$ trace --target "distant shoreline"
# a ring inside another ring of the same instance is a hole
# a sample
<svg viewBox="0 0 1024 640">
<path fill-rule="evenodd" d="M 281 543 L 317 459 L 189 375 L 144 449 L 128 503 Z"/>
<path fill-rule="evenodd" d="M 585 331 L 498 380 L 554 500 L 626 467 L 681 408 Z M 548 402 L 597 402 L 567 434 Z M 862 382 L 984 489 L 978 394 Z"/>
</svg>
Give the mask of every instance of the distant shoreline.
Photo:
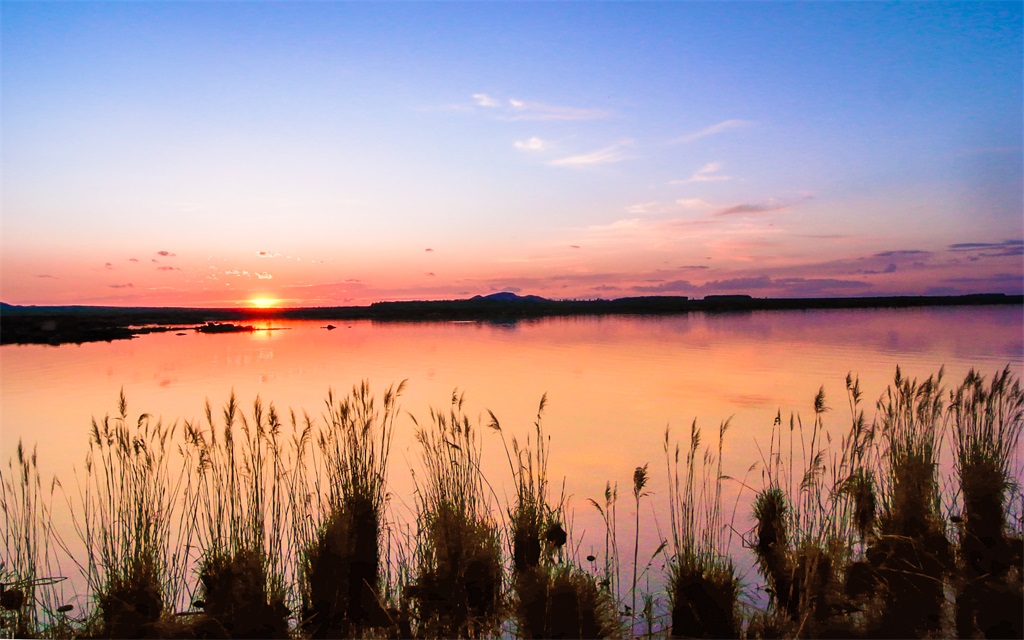
<svg viewBox="0 0 1024 640">
<path fill-rule="evenodd" d="M 382 302 L 359 306 L 259 309 L 231 308 L 214 309 L 157 307 L 45 306 L 23 306 L 0 303 L 0 344 L 63 344 L 130 339 L 148 333 L 197 329 L 196 325 L 237 320 L 306 319 L 327 320 L 372 320 L 386 322 L 427 322 L 461 320 L 512 322 L 524 319 L 567 316 L 644 315 L 672 315 L 693 312 L 743 312 L 769 310 L 823 310 L 1005 305 L 1024 305 L 1024 295 L 976 294 L 953 296 L 903 296 L 836 298 L 756 298 L 744 295 L 708 296 L 702 299 L 673 296 L 632 297 L 609 300 L 550 300 L 538 297 L 501 293 L 459 300 Z"/>
</svg>

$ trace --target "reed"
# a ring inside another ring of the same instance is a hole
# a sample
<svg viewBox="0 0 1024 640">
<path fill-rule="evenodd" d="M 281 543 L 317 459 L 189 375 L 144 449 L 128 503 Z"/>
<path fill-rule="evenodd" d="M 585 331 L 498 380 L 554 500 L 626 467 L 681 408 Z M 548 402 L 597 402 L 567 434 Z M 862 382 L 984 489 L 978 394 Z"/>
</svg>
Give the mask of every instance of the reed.
<svg viewBox="0 0 1024 640">
<path fill-rule="evenodd" d="M 987 637 L 1020 637 L 1024 631 L 1024 610 L 1022 606 L 1020 532 L 1013 536 L 1007 529 L 1007 507 L 1019 490 L 1016 482 L 1022 464 L 1018 450 L 1021 432 L 1024 427 L 1024 395 L 1019 380 L 1007 368 L 993 376 L 991 384 L 987 385 L 984 377 L 972 369 L 961 385 L 951 394 L 952 434 L 955 457 L 955 469 L 961 490 L 962 504 L 959 532 L 961 576 L 957 583 L 957 605 L 956 622 L 958 635 L 967 637 L 979 631 Z"/>
<path fill-rule="evenodd" d="M 516 631 L 518 638 L 616 638 L 621 633 L 613 600 L 608 592 L 600 588 L 592 575 L 570 563 L 564 563 L 551 566 L 535 566 L 524 570 L 517 578 L 517 589 L 519 596 Z"/>
<path fill-rule="evenodd" d="M 191 544 L 193 514 L 182 499 L 186 475 L 185 469 L 174 469 L 170 461 L 178 425 L 167 426 L 147 414 L 141 414 L 133 426 L 129 423 L 126 399 L 122 390 L 119 397 L 117 414 L 92 423 L 85 469 L 85 486 L 80 488 L 80 513 L 72 513 L 76 532 L 86 547 L 87 557 L 83 572 L 96 604 L 97 615 L 89 624 L 90 629 L 104 637 L 139 637 L 150 632 L 165 611 L 183 596 L 186 588 L 187 554 Z"/>
<path fill-rule="evenodd" d="M 646 466 L 635 468 L 632 489 L 636 513 L 632 575 L 620 586 L 620 553 L 616 533 L 617 487 L 607 482 L 603 503 L 590 501 L 604 519 L 605 558 L 588 557 L 593 574 L 577 565 L 564 494 L 553 499 L 548 469 L 551 440 L 542 428 L 543 397 L 530 436 L 520 441 L 491 415 L 490 427 L 501 435 L 515 487 L 504 537 L 490 505 L 493 491 L 481 471 L 481 447 L 459 394 L 415 434 L 422 448 L 423 471 L 416 484 L 416 529 L 386 519 L 388 462 L 401 385 L 387 389 L 380 404 L 363 382 L 342 398 L 329 391 L 323 421 L 291 415 L 289 425 L 257 399 L 250 414 L 242 413 L 233 394 L 217 421 L 207 402 L 205 422 L 177 429 L 147 415 L 130 420 L 123 392 L 115 414 L 92 422 L 89 451 L 77 501 L 66 500 L 87 553 L 79 560 L 92 605 L 76 621 L 61 604 L 53 546 L 68 550 L 52 529 L 55 480 L 45 493 L 35 455 L 21 446 L 0 475 L 4 544 L 0 567 L 0 624 L 5 635 L 65 637 L 477 637 L 491 635 L 530 637 L 662 637 L 1020 637 L 1023 623 L 1020 432 L 1024 431 L 1024 390 L 1008 367 L 989 380 L 972 370 L 950 393 L 943 389 L 942 372 L 919 383 L 898 373 L 866 420 L 858 380 L 846 378 L 852 420 L 837 446 L 825 422 L 828 412 L 823 391 L 815 397 L 813 422 L 777 416 L 762 463 L 762 487 L 753 500 L 754 527 L 747 538 L 771 596 L 766 610 L 743 616 L 731 547 L 733 528 L 723 512 L 723 444 L 730 422 L 719 425 L 717 446 L 705 445 L 695 421 L 682 445 L 665 432 L 669 525 L 667 565 L 670 627 L 657 627 L 662 615 L 647 567 L 639 566 L 639 512 L 650 486 Z M 945 454 L 953 462 L 955 485 L 940 485 L 939 464 Z"/>
<path fill-rule="evenodd" d="M 508 509 L 509 527 L 514 574 L 518 575 L 540 564 L 543 558 L 550 563 L 565 544 L 563 524 L 564 520 L 564 492 L 557 505 L 550 504 L 549 492 L 548 463 L 550 437 L 545 437 L 542 425 L 542 417 L 547 400 L 545 394 L 540 401 L 534 424 L 533 442 L 529 436 L 522 447 L 514 434 L 510 437 L 511 447 L 497 417 L 491 412 L 488 426 L 501 436 L 506 456 L 516 489 L 515 503 Z"/>
<path fill-rule="evenodd" d="M 418 633 L 422 636 L 483 635 L 493 632 L 500 622 L 503 585 L 501 545 L 498 529 L 491 515 L 479 464 L 481 451 L 476 439 L 476 431 L 463 410 L 463 396 L 455 392 L 447 412 L 431 410 L 431 425 L 421 428 L 417 423 L 416 438 L 421 445 L 425 477 L 423 482 L 417 481 L 417 581 L 406 590 L 416 603 L 419 619 Z"/>
<path fill-rule="evenodd" d="M 197 539 L 203 555 L 199 566 L 200 599 L 207 614 L 233 637 L 285 637 L 288 632 L 289 608 L 287 604 L 286 566 L 294 545 L 286 536 L 291 529 L 287 526 L 290 489 L 284 471 L 287 465 L 282 448 L 282 423 L 272 403 L 265 412 L 259 397 L 254 401 L 251 420 L 242 412 L 233 392 L 222 411 L 223 425 L 216 424 L 209 401 L 205 406 L 206 428 L 185 422 L 185 436 L 195 480 L 190 497 L 196 506 Z"/>
<path fill-rule="evenodd" d="M 941 627 L 944 602 L 944 583 L 952 563 L 952 550 L 945 534 L 945 524 L 941 516 L 938 477 L 938 458 L 945 431 L 943 370 L 921 382 L 903 377 L 898 366 L 894 379 L 878 403 L 876 417 L 884 448 L 881 457 L 879 535 L 868 547 L 866 557 L 886 595 L 881 602 L 880 628 L 884 633 L 908 637 L 937 630 Z"/>
<path fill-rule="evenodd" d="M 672 448 L 669 428 L 665 430 L 664 443 L 668 481 L 671 556 L 668 563 L 671 637 L 738 637 L 740 627 L 737 606 L 739 585 L 729 554 L 729 539 L 724 535 L 727 528 L 722 511 L 722 483 L 726 478 L 722 472 L 722 452 L 729 421 L 721 422 L 716 453 L 706 446 L 701 454 L 701 433 L 695 419 L 691 426 L 685 458 L 680 459 L 682 450 L 678 441 Z M 686 469 L 681 479 L 680 464 Z"/>
<path fill-rule="evenodd" d="M 618 487 L 609 481 L 606 485 L 604 495 L 604 507 L 592 498 L 587 499 L 598 512 L 604 524 L 604 564 L 602 573 L 603 577 L 599 584 L 604 590 L 614 598 L 618 597 L 621 581 L 621 565 L 618 551 L 617 532 L 617 509 Z"/>
<path fill-rule="evenodd" d="M 328 393 L 325 426 L 315 437 L 319 463 L 315 483 L 316 495 L 325 497 L 325 521 L 321 522 L 312 540 L 306 544 L 303 560 L 303 630 L 314 638 L 359 635 L 365 627 L 385 627 L 397 624 L 397 615 L 385 609 L 381 586 L 385 565 L 383 561 L 382 534 L 387 526 L 385 518 L 387 469 L 398 399 L 404 388 L 404 382 L 396 388 L 390 387 L 384 392 L 382 408 L 378 407 L 366 381 L 353 388 L 347 397 L 336 400 L 332 391 Z"/>
<path fill-rule="evenodd" d="M 757 530 L 751 545 L 770 590 L 772 611 L 756 616 L 751 625 L 752 633 L 766 637 L 776 634 L 814 637 L 818 635 L 847 636 L 864 632 L 864 621 L 846 588 L 847 571 L 856 557 L 856 542 L 863 544 L 872 535 L 875 519 L 874 466 L 876 460 L 873 424 L 868 424 L 860 407 L 861 397 L 859 382 L 850 375 L 846 381 L 852 419 L 849 430 L 843 435 L 837 452 L 832 449 L 832 436 L 823 419 L 828 410 L 823 388 L 816 394 L 813 405 L 814 419 L 807 430 L 800 415 L 790 415 L 787 433 L 780 413 L 776 418 L 767 457 L 762 455 L 766 485 L 755 497 L 753 507 Z"/>
<path fill-rule="evenodd" d="M 617 621 L 613 602 L 607 593 L 600 590 L 594 577 L 574 565 L 565 551 L 568 535 L 565 530 L 564 491 L 556 504 L 551 504 L 549 496 L 548 461 L 550 438 L 545 436 L 542 425 L 542 416 L 546 403 L 546 395 L 541 398 L 534 423 L 533 440 L 528 436 L 522 447 L 514 435 L 510 437 L 511 446 L 496 416 L 490 412 L 490 428 L 500 434 L 516 488 L 515 503 L 508 508 L 510 548 L 512 558 L 515 622 L 517 636 L 527 638 L 605 638 L 617 634 Z"/>
<path fill-rule="evenodd" d="M 55 477 L 51 482 L 48 495 L 44 490 L 39 471 L 36 447 L 29 454 L 19 439 L 14 458 L 8 461 L 7 470 L 0 469 L 0 510 L 4 517 L 3 540 L 3 558 L 0 562 L 0 628 L 17 638 L 32 634 L 42 624 L 49 624 L 61 617 L 57 609 L 63 609 L 62 594 L 57 585 L 64 580 L 54 553 L 60 542 L 53 528 L 51 506 L 59 483 Z"/>
</svg>

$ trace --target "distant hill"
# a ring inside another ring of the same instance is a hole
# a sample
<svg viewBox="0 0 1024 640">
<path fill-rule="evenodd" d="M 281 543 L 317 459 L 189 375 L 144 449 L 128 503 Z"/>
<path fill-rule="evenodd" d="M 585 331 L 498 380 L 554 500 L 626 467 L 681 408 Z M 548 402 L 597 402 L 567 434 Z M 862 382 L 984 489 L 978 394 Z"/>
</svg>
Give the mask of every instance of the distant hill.
<svg viewBox="0 0 1024 640">
<path fill-rule="evenodd" d="M 533 295 L 520 296 L 512 292 L 505 291 L 486 295 L 476 295 L 468 300 L 475 301 L 513 302 L 550 302 L 550 300 L 539 296 Z"/>
</svg>

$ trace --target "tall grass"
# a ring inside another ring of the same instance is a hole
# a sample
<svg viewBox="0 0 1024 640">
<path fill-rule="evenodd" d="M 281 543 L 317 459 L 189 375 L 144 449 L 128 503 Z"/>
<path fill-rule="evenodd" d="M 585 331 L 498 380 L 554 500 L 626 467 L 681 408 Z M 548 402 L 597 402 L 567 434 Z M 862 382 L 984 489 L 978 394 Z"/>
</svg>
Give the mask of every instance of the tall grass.
<svg viewBox="0 0 1024 640">
<path fill-rule="evenodd" d="M 880 604 L 882 611 L 879 623 L 887 632 L 906 637 L 937 630 L 942 626 L 945 578 L 951 568 L 952 552 L 941 515 L 941 503 L 938 476 L 939 453 L 945 434 L 945 395 L 942 370 L 920 382 L 904 377 L 897 366 L 894 380 L 878 403 L 876 417 L 883 448 L 881 453 L 879 535 L 867 548 L 867 558 L 885 595 Z"/>
<path fill-rule="evenodd" d="M 1021 531 L 1009 532 L 1007 507 L 1021 495 L 1017 480 L 1021 469 L 1020 438 L 1024 425 L 1024 392 L 1007 367 L 994 375 L 990 384 L 986 386 L 984 377 L 971 369 L 963 383 L 951 395 L 950 409 L 953 417 L 952 435 L 955 457 L 955 468 L 961 489 L 962 507 L 960 518 L 960 560 L 962 574 L 957 586 L 957 632 L 965 637 L 980 631 L 987 637 L 1020 637 L 1024 631 L 1024 610 L 1021 583 Z"/>
<path fill-rule="evenodd" d="M 534 424 L 533 443 L 529 435 L 522 447 L 515 435 L 511 436 L 511 448 L 497 417 L 491 412 L 488 426 L 501 435 L 507 459 L 516 490 L 515 502 L 508 510 L 513 570 L 517 575 L 539 565 L 543 555 L 551 560 L 551 554 L 560 552 L 564 543 L 555 545 L 547 538 L 556 536 L 555 531 L 563 526 L 564 518 L 564 494 L 557 504 L 551 505 L 549 494 L 549 480 L 547 472 L 550 438 L 545 436 L 542 425 L 542 415 L 547 402 L 546 395 L 541 398 Z"/>
<path fill-rule="evenodd" d="M 282 637 L 288 634 L 289 608 L 287 604 L 286 563 L 295 556 L 294 544 L 289 538 L 289 509 L 293 492 L 287 481 L 282 423 L 272 403 L 265 411 L 260 398 L 254 400 L 251 419 L 242 412 L 232 392 L 222 412 L 222 424 L 218 425 L 209 402 L 205 406 L 206 426 L 185 422 L 185 437 L 194 465 L 192 471 L 195 481 L 190 497 L 196 505 L 197 537 L 202 554 L 199 573 L 201 599 L 205 612 L 234 637 Z"/>
<path fill-rule="evenodd" d="M 618 549 L 617 522 L 618 484 L 613 485 L 609 480 L 606 484 L 604 495 L 604 506 L 592 498 L 588 500 L 599 514 L 604 524 L 604 555 L 603 578 L 599 585 L 614 598 L 620 593 L 621 579 L 621 561 Z"/>
<path fill-rule="evenodd" d="M 323 502 L 309 517 L 311 521 L 323 516 L 312 537 L 303 544 L 303 629 L 313 637 L 332 637 L 359 633 L 367 626 L 383 627 L 398 624 L 397 617 L 385 609 L 382 588 L 385 567 L 382 535 L 387 525 L 385 518 L 388 462 L 399 398 L 404 388 L 404 382 L 396 388 L 390 387 L 383 393 L 383 407 L 378 407 L 366 381 L 353 388 L 347 397 L 336 399 L 332 391 L 327 394 L 325 426 L 316 435 L 314 494 Z"/>
<path fill-rule="evenodd" d="M 85 468 L 84 487 L 80 487 L 80 512 L 73 513 L 76 532 L 86 546 L 87 559 L 83 569 L 89 589 L 96 603 L 98 616 L 92 623 L 94 631 L 105 637 L 136 637 L 150 633 L 166 608 L 174 606 L 184 594 L 187 582 L 187 555 L 190 548 L 194 516 L 186 500 L 182 500 L 187 474 L 183 468 L 176 469 L 170 464 L 177 430 L 177 423 L 168 426 L 146 414 L 141 414 L 133 425 L 128 419 L 127 403 L 123 390 L 119 396 L 117 414 L 92 422 Z"/>
<path fill-rule="evenodd" d="M 721 422 L 718 434 L 718 445 L 716 453 L 706 446 L 701 456 L 701 433 L 695 419 L 691 426 L 684 464 L 685 472 L 682 482 L 680 478 L 681 450 L 678 442 L 672 450 L 669 428 L 665 432 L 664 445 L 668 478 L 671 556 L 668 567 L 669 577 L 668 590 L 671 609 L 671 635 L 675 637 L 737 637 L 740 631 L 738 605 L 739 584 L 730 555 L 731 530 L 724 521 L 722 505 L 722 483 L 726 478 L 722 471 L 722 452 L 729 421 Z"/>
<path fill-rule="evenodd" d="M 859 380 L 848 374 L 846 383 L 851 419 L 850 426 L 839 441 L 838 451 L 833 448 L 832 431 L 825 425 L 825 415 L 829 412 L 823 387 L 813 400 L 814 419 L 808 429 L 799 414 L 789 416 L 787 429 L 780 413 L 776 418 L 767 456 L 762 455 L 765 486 L 756 496 L 752 507 L 757 528 L 751 544 L 769 589 L 773 611 L 755 616 L 749 633 L 756 636 L 791 635 L 803 636 L 830 635 L 846 636 L 865 633 L 864 603 L 853 601 L 873 592 L 871 587 L 848 589 L 851 567 L 854 574 L 865 569 L 858 555 L 874 536 L 876 520 L 876 482 L 879 460 L 875 439 L 876 425 L 865 420 Z"/>
<path fill-rule="evenodd" d="M 3 543 L 3 559 L 0 566 L 0 627 L 13 636 L 22 637 L 31 634 L 43 621 L 48 624 L 57 618 L 57 609 L 62 605 L 56 585 L 64 579 L 54 556 L 55 534 L 53 530 L 51 505 L 58 483 L 56 478 L 50 483 L 49 496 L 44 492 L 38 466 L 37 452 L 35 446 L 29 454 L 19 439 L 14 458 L 9 461 L 6 471 L 0 468 L 0 509 L 4 516 Z"/>
<path fill-rule="evenodd" d="M 751 544 L 757 555 L 760 568 L 770 588 L 771 600 L 779 615 L 758 620 L 755 626 L 758 634 L 784 633 L 798 635 L 817 632 L 827 614 L 827 603 L 834 588 L 835 576 L 833 570 L 845 549 L 840 531 L 842 521 L 834 517 L 833 499 L 838 487 L 828 482 L 830 436 L 824 424 L 824 416 L 828 409 L 823 387 L 813 400 L 814 420 L 807 429 L 800 414 L 791 415 L 786 429 L 780 413 L 775 419 L 767 457 L 761 454 L 765 485 L 755 498 L 753 508 L 757 526 L 756 540 Z M 831 475 L 835 478 L 840 472 L 834 470 Z"/>
<path fill-rule="evenodd" d="M 542 425 L 542 416 L 546 403 L 546 395 L 541 398 L 533 427 L 533 440 L 528 436 L 522 446 L 513 434 L 509 440 L 497 417 L 491 412 L 489 426 L 501 435 L 507 459 L 516 489 L 515 501 L 507 510 L 515 601 L 513 605 L 517 636 L 527 638 L 587 638 L 610 637 L 616 634 L 617 624 L 613 601 L 607 593 L 601 590 L 593 576 L 577 567 L 566 550 L 568 535 L 565 529 L 564 486 L 557 503 L 552 503 L 549 493 L 548 462 L 550 437 L 545 435 Z"/>
<path fill-rule="evenodd" d="M 591 500 L 604 522 L 604 565 L 590 555 L 591 573 L 576 561 L 565 493 L 554 497 L 548 471 L 551 440 L 542 429 L 543 397 L 531 432 L 521 441 L 490 415 L 490 426 L 502 439 L 516 494 L 505 507 L 504 529 L 481 465 L 481 442 L 458 393 L 422 427 L 413 418 L 423 469 L 416 476 L 416 521 L 405 550 L 397 542 L 403 526 L 387 516 L 390 452 L 403 384 L 375 397 L 364 382 L 342 397 L 329 392 L 323 418 L 283 419 L 258 399 L 247 414 L 232 396 L 216 417 L 208 402 L 204 423 L 167 426 L 146 414 L 130 420 L 123 392 L 115 414 L 92 422 L 85 472 L 69 508 L 87 554 L 77 559 L 92 602 L 78 621 L 68 615 L 53 581 L 63 577 L 51 547 L 67 548 L 52 529 L 55 480 L 46 496 L 35 456 L 21 446 L 0 476 L 4 555 L 0 560 L 0 624 L 5 634 L 77 637 L 473 637 L 514 634 L 521 637 L 613 637 L 619 635 L 710 637 L 1020 637 L 1024 618 L 1020 436 L 1024 428 L 1024 390 L 1008 367 L 988 380 L 973 370 L 952 392 L 944 389 L 942 372 L 919 383 L 897 371 L 870 421 L 864 415 L 859 381 L 846 378 L 851 422 L 834 442 L 823 390 L 814 397 L 812 421 L 778 415 L 761 461 L 762 487 L 752 498 L 755 526 L 745 541 L 754 553 L 770 595 L 766 610 L 747 615 L 737 602 L 740 589 L 731 548 L 734 525 L 723 511 L 723 445 L 730 422 L 720 424 L 717 443 L 705 445 L 695 421 L 682 445 L 664 436 L 668 488 L 667 591 L 672 625 L 659 628 L 658 597 L 639 562 L 640 510 L 650 488 L 646 465 L 634 471 L 635 538 L 625 585 L 616 530 L 617 486 L 607 483 L 603 503 Z M 943 485 L 939 466 L 948 458 L 956 476 Z M 635 624 L 641 601 L 643 625 Z"/>
<path fill-rule="evenodd" d="M 454 392 L 447 412 L 431 410 L 431 424 L 424 427 L 417 425 L 416 438 L 422 447 L 422 457 L 425 479 L 416 481 L 417 505 L 417 582 L 408 589 L 417 603 L 420 635 L 431 636 L 467 635 L 473 637 L 493 632 L 500 622 L 503 586 L 501 544 L 497 525 L 492 516 L 480 467 L 481 449 L 476 437 L 476 430 L 463 410 L 463 396 Z"/>
</svg>

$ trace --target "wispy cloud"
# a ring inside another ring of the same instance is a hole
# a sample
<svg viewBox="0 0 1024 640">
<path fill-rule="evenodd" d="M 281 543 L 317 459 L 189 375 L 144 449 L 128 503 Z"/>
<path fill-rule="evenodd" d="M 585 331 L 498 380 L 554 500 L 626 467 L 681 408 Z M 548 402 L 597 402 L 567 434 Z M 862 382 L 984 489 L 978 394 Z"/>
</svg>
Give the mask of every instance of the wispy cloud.
<svg viewBox="0 0 1024 640">
<path fill-rule="evenodd" d="M 50 274 L 38 274 L 34 277 L 40 278 L 49 279 L 59 279 L 54 276 Z"/>
<path fill-rule="evenodd" d="M 513 146 L 518 150 L 523 151 L 542 151 L 549 147 L 549 143 L 538 137 L 531 137 L 530 139 L 515 141 Z"/>
<path fill-rule="evenodd" d="M 273 278 L 273 275 L 267 272 L 254 272 L 258 279 L 263 280 L 268 280 Z"/>
<path fill-rule="evenodd" d="M 163 257 L 173 257 L 177 254 L 164 250 L 162 250 L 155 253 Z"/>
<path fill-rule="evenodd" d="M 641 215 L 648 215 L 662 213 L 664 209 L 663 205 L 657 201 L 650 201 L 648 202 L 638 203 L 631 205 L 626 208 L 627 213 L 634 216 Z"/>
<path fill-rule="evenodd" d="M 677 204 L 687 209 L 704 209 L 712 207 L 712 204 L 700 198 L 685 198 L 676 200 L 676 204 Z"/>
<path fill-rule="evenodd" d="M 858 275 L 870 275 L 889 274 L 894 273 L 898 270 L 898 266 L 894 263 L 890 263 L 883 268 L 879 269 L 864 269 L 853 272 Z"/>
<path fill-rule="evenodd" d="M 179 268 L 171 266 L 161 266 L 157 267 L 158 272 L 159 271 L 173 271 L 180 270 Z"/>
<path fill-rule="evenodd" d="M 752 121 L 736 119 L 732 119 L 723 121 L 700 130 L 683 136 L 672 141 L 677 144 L 683 144 L 692 142 L 702 138 L 733 130 L 746 127 L 752 125 Z"/>
<path fill-rule="evenodd" d="M 273 251 L 266 251 L 262 250 L 257 252 L 257 256 L 260 258 L 275 258 L 280 257 L 281 254 Z"/>
<path fill-rule="evenodd" d="M 110 288 L 119 289 L 129 288 L 133 288 L 134 286 L 133 284 L 129 282 L 129 283 L 118 284 L 114 284 L 108 285 Z"/>
<path fill-rule="evenodd" d="M 722 169 L 722 164 L 718 162 L 712 162 L 705 165 L 695 172 L 690 178 L 683 180 L 673 180 L 669 184 L 681 184 L 703 182 L 718 182 L 731 180 L 733 176 L 724 175 L 717 173 Z"/>
<path fill-rule="evenodd" d="M 780 211 L 787 209 L 789 205 L 780 201 L 774 200 L 770 200 L 764 203 L 745 203 L 722 209 L 715 213 L 716 216 L 725 216 L 745 214 L 759 214 Z"/>
<path fill-rule="evenodd" d="M 472 110 L 476 108 L 482 108 L 499 119 L 511 121 L 555 121 L 560 120 L 569 121 L 604 119 L 610 115 L 607 110 L 593 108 L 558 105 L 515 98 L 501 99 L 485 93 L 476 93 L 471 95 L 472 101 L 472 106 L 468 107 L 464 105 L 450 107 L 457 110 Z"/>
<path fill-rule="evenodd" d="M 580 167 L 616 163 L 622 161 L 627 157 L 623 150 L 623 144 L 615 144 L 588 153 L 569 156 L 553 160 L 548 163 L 554 166 Z"/>
<path fill-rule="evenodd" d="M 482 93 L 472 94 L 472 97 L 476 105 L 481 107 L 494 108 L 501 106 L 501 101 L 486 94 Z"/>
<path fill-rule="evenodd" d="M 874 254 L 875 257 L 901 257 L 924 256 L 930 254 L 930 252 L 921 250 L 888 250 L 890 251 L 885 251 Z"/>
<path fill-rule="evenodd" d="M 979 252 L 978 255 L 985 257 L 1015 256 L 1024 255 L 1024 240 L 1017 240 L 1014 239 L 996 243 L 968 242 L 949 245 L 950 250 L 956 252 Z"/>
<path fill-rule="evenodd" d="M 568 121 L 604 119 L 610 114 L 605 110 L 593 108 L 586 108 L 556 105 L 537 102 L 532 102 L 515 99 L 508 99 L 508 111 L 503 117 L 510 120 L 564 120 Z"/>
</svg>

